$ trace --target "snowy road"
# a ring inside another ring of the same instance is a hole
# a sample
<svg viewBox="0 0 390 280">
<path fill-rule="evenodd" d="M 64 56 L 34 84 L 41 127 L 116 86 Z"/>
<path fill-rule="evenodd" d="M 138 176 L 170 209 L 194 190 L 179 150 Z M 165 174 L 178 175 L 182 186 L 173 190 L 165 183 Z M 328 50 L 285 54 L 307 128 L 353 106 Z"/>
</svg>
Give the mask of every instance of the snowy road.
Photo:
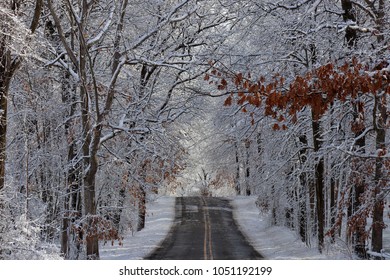
<svg viewBox="0 0 390 280">
<path fill-rule="evenodd" d="M 247 241 L 234 222 L 232 214 L 232 208 L 228 200 L 220 198 L 188 197 L 182 197 L 176 199 L 174 226 L 161 246 L 146 259 L 177 259 L 186 260 L 217 259 L 221 260 L 226 259 L 234 260 L 253 259 L 261 259 L 263 258 Z"/>
</svg>

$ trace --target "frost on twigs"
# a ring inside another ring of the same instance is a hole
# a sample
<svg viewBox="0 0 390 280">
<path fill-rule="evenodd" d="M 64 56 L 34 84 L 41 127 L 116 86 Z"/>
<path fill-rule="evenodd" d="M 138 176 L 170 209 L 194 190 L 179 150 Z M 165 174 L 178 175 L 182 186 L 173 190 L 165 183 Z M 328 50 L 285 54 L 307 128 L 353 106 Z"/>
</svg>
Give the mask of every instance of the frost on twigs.
<svg viewBox="0 0 390 280">
<path fill-rule="evenodd" d="M 9 202 L 8 207 L 0 207 L 0 260 L 44 260 L 56 260 L 61 259 L 58 246 L 55 244 L 50 244 L 41 240 L 42 229 L 42 225 L 39 218 L 33 220 L 29 217 L 33 214 L 22 213 L 16 217 L 15 217 L 10 214 L 23 210 L 23 205 L 20 204 L 20 198 L 16 197 L 10 197 L 9 193 L 3 192 L 0 195 L 1 200 Z M 10 219 L 13 223 L 9 223 Z"/>
<path fill-rule="evenodd" d="M 37 40 L 35 40 L 35 35 L 32 34 L 30 30 L 21 19 L 20 17 L 16 15 L 13 11 L 3 7 L 0 7 L 0 39 L 2 42 L 2 44 L 6 44 L 7 49 L 11 52 L 12 55 L 25 57 L 27 56 L 31 56 L 35 53 L 38 48 L 37 44 Z"/>
</svg>

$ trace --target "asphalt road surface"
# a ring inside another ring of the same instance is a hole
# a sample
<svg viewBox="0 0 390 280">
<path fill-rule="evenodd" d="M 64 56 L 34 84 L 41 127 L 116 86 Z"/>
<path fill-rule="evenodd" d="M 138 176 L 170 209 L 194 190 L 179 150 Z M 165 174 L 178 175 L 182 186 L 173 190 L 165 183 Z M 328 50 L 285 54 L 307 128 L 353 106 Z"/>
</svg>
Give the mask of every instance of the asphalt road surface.
<svg viewBox="0 0 390 280">
<path fill-rule="evenodd" d="M 176 214 L 174 224 L 170 232 L 159 248 L 145 259 L 186 260 L 233 260 L 264 259 L 247 241 L 236 225 L 232 215 L 232 207 L 227 199 L 208 197 L 181 197 L 176 199 Z"/>
</svg>

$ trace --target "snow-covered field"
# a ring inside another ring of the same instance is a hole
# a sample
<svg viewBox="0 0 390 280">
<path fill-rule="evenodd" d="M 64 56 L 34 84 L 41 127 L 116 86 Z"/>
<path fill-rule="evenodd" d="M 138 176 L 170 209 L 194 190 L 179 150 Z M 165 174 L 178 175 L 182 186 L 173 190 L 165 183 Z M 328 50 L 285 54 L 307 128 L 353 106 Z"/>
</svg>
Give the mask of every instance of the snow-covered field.
<svg viewBox="0 0 390 280">
<path fill-rule="evenodd" d="M 323 255 L 319 253 L 313 244 L 313 248 L 309 248 L 302 243 L 297 235 L 289 229 L 282 227 L 270 227 L 266 216 L 261 216 L 255 204 L 256 197 L 233 197 L 232 203 L 236 220 L 242 231 L 255 248 L 267 259 L 285 259 L 289 260 L 312 259 L 351 259 L 351 254 L 341 239 L 331 246 L 327 246 L 326 250 Z M 174 211 L 175 197 L 161 197 L 147 205 L 148 213 L 146 221 L 146 227 L 142 231 L 134 233 L 130 233 L 126 235 L 121 246 L 116 242 L 113 246 L 110 244 L 102 245 L 100 251 L 101 259 L 121 260 L 130 259 L 141 259 L 146 256 L 156 248 L 163 241 L 173 222 L 174 218 Z M 386 229 L 384 239 L 384 244 L 390 244 L 390 231 Z"/>
</svg>

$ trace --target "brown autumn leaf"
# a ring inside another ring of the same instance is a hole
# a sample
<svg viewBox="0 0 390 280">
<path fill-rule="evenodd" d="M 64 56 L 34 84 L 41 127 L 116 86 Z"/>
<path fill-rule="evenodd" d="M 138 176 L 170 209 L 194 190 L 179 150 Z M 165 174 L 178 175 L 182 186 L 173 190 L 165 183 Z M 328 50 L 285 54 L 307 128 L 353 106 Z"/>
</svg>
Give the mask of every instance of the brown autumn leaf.
<svg viewBox="0 0 390 280">
<path fill-rule="evenodd" d="M 240 73 L 235 76 L 235 80 L 234 82 L 236 86 L 238 86 L 242 83 L 243 79 L 243 77 L 242 73 Z"/>
<path fill-rule="evenodd" d="M 230 95 L 231 96 L 227 97 L 224 103 L 224 106 L 231 106 L 232 104 L 232 96 Z"/>
<path fill-rule="evenodd" d="M 276 131 L 276 130 L 280 130 L 280 125 L 277 123 L 275 123 L 272 128 L 272 129 Z"/>
</svg>

